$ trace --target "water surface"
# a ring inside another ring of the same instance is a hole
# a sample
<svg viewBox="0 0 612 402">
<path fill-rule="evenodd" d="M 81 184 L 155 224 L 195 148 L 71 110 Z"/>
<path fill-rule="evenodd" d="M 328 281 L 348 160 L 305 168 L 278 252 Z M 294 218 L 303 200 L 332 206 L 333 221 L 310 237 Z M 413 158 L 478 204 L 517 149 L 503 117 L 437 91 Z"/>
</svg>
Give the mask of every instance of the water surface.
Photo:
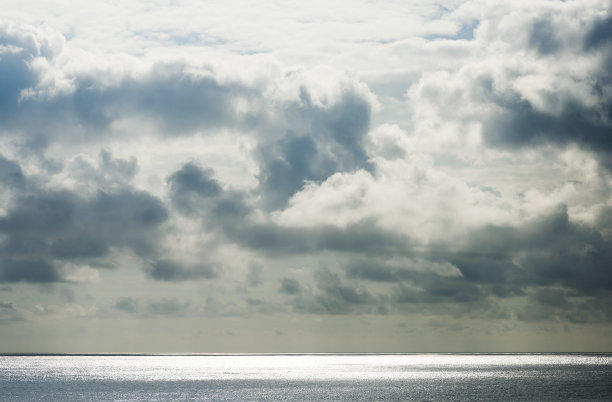
<svg viewBox="0 0 612 402">
<path fill-rule="evenodd" d="M 77 356 L 73 355 L 43 356 L 0 356 L 0 389 L 3 400 L 612 400 L 612 354 L 421 354 L 395 355 L 228 355 L 172 356 L 143 355 L 139 356 Z"/>
</svg>

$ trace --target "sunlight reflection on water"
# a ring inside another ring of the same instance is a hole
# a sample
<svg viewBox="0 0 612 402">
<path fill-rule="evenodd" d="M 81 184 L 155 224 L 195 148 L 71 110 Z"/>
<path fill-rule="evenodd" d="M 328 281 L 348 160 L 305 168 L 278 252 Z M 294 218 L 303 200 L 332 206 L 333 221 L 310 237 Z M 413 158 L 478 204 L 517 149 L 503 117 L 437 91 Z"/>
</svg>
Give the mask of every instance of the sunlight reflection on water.
<svg viewBox="0 0 612 402">
<path fill-rule="evenodd" d="M 482 399 L 606 399 L 612 396 L 609 388 L 612 378 L 612 355 L 480 355 L 425 354 L 421 355 L 214 355 L 192 356 L 0 356 L 0 387 L 13 399 L 42 399 L 35 389 L 46 389 L 48 399 L 89 399 L 93 394 L 102 399 L 263 399 L 378 399 L 397 398 L 420 399 L 425 398 Z"/>
</svg>

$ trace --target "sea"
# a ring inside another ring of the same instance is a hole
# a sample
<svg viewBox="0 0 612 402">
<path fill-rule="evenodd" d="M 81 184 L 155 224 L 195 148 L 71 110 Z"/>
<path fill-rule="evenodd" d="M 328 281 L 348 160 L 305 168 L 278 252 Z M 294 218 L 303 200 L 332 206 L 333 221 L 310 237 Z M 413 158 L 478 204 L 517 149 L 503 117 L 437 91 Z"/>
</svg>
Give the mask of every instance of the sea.
<svg viewBox="0 0 612 402">
<path fill-rule="evenodd" d="M 405 401 L 446 401 L 450 400 L 507 401 L 612 400 L 612 354 L 302 354 L 265 355 L 0 355 L 0 401 L 156 401 L 185 400 L 238 401 Z"/>
</svg>

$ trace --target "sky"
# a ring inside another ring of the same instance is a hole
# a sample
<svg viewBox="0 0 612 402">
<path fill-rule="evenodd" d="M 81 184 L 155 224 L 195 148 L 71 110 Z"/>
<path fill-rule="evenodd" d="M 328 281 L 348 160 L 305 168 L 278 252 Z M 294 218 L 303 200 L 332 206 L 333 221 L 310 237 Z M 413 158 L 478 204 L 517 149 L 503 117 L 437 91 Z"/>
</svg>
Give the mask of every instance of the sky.
<svg viewBox="0 0 612 402">
<path fill-rule="evenodd" d="M 87 1 L 76 7 L 68 1 L 4 0 L 0 15 L 0 352 L 144 353 L 612 351 L 612 4 L 607 0 L 527 1 L 452 0 L 310 1 Z"/>
</svg>

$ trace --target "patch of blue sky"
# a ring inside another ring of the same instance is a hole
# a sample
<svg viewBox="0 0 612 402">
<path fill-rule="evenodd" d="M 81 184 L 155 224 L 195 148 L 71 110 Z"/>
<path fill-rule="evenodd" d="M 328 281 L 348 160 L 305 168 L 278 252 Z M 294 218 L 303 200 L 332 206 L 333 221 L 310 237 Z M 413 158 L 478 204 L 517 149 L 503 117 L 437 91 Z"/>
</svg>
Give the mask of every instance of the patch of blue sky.
<svg viewBox="0 0 612 402">
<path fill-rule="evenodd" d="M 478 26 L 480 22 L 479 20 L 472 20 L 462 24 L 460 28 L 456 33 L 448 35 L 446 34 L 438 34 L 426 35 L 425 38 L 429 40 L 443 39 L 450 40 L 474 40 L 474 31 Z"/>
</svg>

